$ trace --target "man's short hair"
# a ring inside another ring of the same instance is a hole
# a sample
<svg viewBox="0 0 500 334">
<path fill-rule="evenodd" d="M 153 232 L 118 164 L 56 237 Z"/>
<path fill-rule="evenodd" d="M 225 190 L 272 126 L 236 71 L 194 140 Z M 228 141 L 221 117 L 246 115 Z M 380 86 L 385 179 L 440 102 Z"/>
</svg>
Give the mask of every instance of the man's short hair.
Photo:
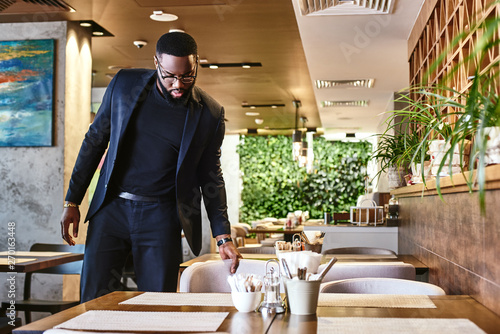
<svg viewBox="0 0 500 334">
<path fill-rule="evenodd" d="M 159 57 L 159 55 L 166 54 L 174 56 L 181 57 L 192 55 L 197 55 L 197 45 L 193 37 L 186 33 L 182 32 L 170 32 L 161 36 L 157 42 L 156 47 L 156 53 Z"/>
</svg>

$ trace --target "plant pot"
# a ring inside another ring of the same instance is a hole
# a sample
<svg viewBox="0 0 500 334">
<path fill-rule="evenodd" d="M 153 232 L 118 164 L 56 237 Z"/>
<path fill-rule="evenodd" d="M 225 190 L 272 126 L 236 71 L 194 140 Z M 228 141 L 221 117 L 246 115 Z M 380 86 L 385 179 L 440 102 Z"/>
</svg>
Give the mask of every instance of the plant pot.
<svg viewBox="0 0 500 334">
<path fill-rule="evenodd" d="M 489 127 L 484 129 L 486 134 L 489 138 L 487 144 L 485 155 L 485 161 L 487 165 L 496 164 L 500 164 L 500 127 Z"/>
<path fill-rule="evenodd" d="M 430 167 L 430 172 L 431 176 L 437 176 L 440 165 L 443 165 L 439 174 L 440 177 L 449 175 L 450 167 L 451 163 L 451 174 L 460 173 L 462 170 L 461 165 L 466 171 L 469 164 L 470 148 L 471 144 L 469 140 L 465 140 L 464 145 L 460 143 L 454 147 L 452 158 L 448 161 L 442 162 L 445 155 L 449 152 L 451 148 L 450 144 L 443 140 L 432 140 L 429 145 L 429 155 L 431 156 Z"/>
<path fill-rule="evenodd" d="M 422 178 L 421 167 L 421 163 L 413 163 L 411 166 L 412 175 L 411 179 L 412 183 L 421 183 L 423 182 Z M 429 161 L 424 161 L 424 175 L 426 179 L 427 179 L 431 177 L 431 162 Z"/>
<path fill-rule="evenodd" d="M 388 178 L 388 186 L 390 190 L 406 186 L 405 177 L 405 168 L 401 167 L 395 168 L 397 167 L 390 167 L 387 172 Z"/>
</svg>

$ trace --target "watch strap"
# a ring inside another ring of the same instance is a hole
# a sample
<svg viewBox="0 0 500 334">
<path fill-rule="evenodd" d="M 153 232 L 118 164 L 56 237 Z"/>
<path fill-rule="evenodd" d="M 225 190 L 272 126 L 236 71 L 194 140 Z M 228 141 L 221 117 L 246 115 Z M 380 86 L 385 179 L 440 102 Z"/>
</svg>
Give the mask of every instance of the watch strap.
<svg viewBox="0 0 500 334">
<path fill-rule="evenodd" d="M 233 241 L 231 237 L 227 237 L 222 239 L 221 238 L 218 242 L 217 240 L 217 246 L 219 247 L 224 244 L 228 242 L 232 242 Z"/>
</svg>

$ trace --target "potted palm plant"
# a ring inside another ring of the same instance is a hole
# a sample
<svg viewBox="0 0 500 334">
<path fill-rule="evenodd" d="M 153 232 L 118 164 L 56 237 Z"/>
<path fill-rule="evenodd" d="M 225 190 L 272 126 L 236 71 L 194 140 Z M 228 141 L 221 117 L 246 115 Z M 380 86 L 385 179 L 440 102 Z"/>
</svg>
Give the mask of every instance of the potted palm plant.
<svg viewBox="0 0 500 334">
<path fill-rule="evenodd" d="M 476 183 L 479 194 L 480 206 L 483 213 L 485 209 L 485 193 L 486 173 L 485 168 L 487 164 L 495 161 L 488 161 L 488 155 L 500 149 L 491 144 L 500 143 L 500 139 L 493 136 L 495 132 L 497 137 L 499 132 L 491 129 L 500 126 L 500 108 L 498 95 L 499 87 L 499 57 L 497 56 L 494 61 L 488 63 L 485 58 L 498 51 L 500 43 L 498 29 L 500 22 L 500 17 L 488 19 L 475 25 L 459 34 L 450 45 L 450 49 L 474 33 L 478 37 L 468 56 L 454 66 L 443 80 L 443 85 L 465 65 L 489 63 L 484 67 L 477 66 L 474 71 L 474 75 L 469 77 L 470 83 L 464 92 L 458 92 L 453 89 L 446 88 L 453 100 L 438 93 L 443 90 L 442 86 L 436 94 L 441 101 L 447 100 L 452 104 L 457 121 L 453 124 L 450 135 L 447 139 L 448 148 L 443 154 L 443 160 L 439 166 L 439 171 L 444 170 L 447 162 L 451 160 L 455 151 L 464 152 L 468 149 L 465 143 L 467 139 L 471 139 L 469 162 L 467 166 L 469 170 L 477 172 L 464 175 L 470 191 L 472 192 Z M 439 62 L 445 57 L 448 50 L 446 50 L 429 70 L 432 71 L 436 69 Z M 439 178 L 436 178 L 436 186 L 440 196 Z"/>
</svg>

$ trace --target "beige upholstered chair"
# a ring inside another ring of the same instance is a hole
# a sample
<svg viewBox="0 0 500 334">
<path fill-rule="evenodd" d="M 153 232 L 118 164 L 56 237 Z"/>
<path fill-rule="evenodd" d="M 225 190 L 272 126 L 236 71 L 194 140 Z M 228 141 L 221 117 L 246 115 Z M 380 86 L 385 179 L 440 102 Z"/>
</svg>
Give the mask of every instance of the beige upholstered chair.
<svg viewBox="0 0 500 334">
<path fill-rule="evenodd" d="M 227 277 L 230 273 L 231 260 L 220 260 L 216 261 L 211 261 L 200 263 L 196 263 L 185 269 L 180 277 L 179 290 L 181 292 L 208 293 L 216 293 L 231 292 L 231 289 L 227 281 Z M 258 260 L 251 260 L 241 259 L 236 274 L 255 274 L 264 277 L 266 265 L 266 261 Z M 273 263 L 272 266 L 277 267 L 277 263 Z"/>
<path fill-rule="evenodd" d="M 247 233 L 247 230 L 241 226 L 236 225 L 232 225 L 231 228 L 231 236 L 233 240 L 233 241 L 237 247 L 241 247 L 244 246 Z"/>
<path fill-rule="evenodd" d="M 341 248 L 334 248 L 323 250 L 322 254 L 363 254 L 384 255 L 397 255 L 395 252 L 389 249 L 380 248 L 372 247 L 343 247 Z"/>
<path fill-rule="evenodd" d="M 276 252 L 274 247 L 262 246 L 260 247 L 238 247 L 238 251 L 241 253 L 243 253 L 250 254 L 248 253 L 257 254 L 275 254 Z"/>
<path fill-rule="evenodd" d="M 444 290 L 438 286 L 428 283 L 412 280 L 389 278 L 352 278 L 354 279 L 349 279 L 334 281 L 321 284 L 320 292 L 325 293 L 353 293 L 376 294 L 395 294 L 418 295 L 444 295 L 446 294 Z"/>
<path fill-rule="evenodd" d="M 401 262 L 337 262 L 327 273 L 322 282 L 328 282 L 346 279 L 372 277 L 397 278 L 411 280 L 415 280 L 416 276 L 416 272 L 414 266 L 410 264 Z M 319 265 L 318 272 L 322 271 L 326 264 Z"/>
</svg>

